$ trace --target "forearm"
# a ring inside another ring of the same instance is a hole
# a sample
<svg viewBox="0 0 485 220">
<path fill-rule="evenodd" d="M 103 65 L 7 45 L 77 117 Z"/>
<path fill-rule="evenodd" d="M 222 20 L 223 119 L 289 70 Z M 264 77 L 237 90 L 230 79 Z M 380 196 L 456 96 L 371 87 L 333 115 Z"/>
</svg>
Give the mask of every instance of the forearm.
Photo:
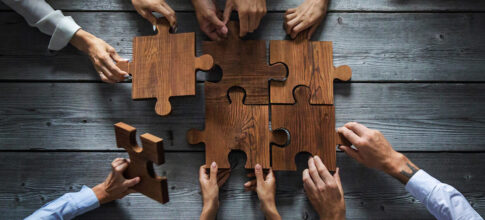
<svg viewBox="0 0 485 220">
<path fill-rule="evenodd" d="M 200 220 L 215 220 L 217 215 L 218 208 L 218 204 L 212 203 L 204 203 L 204 205 L 200 216 Z"/>
<path fill-rule="evenodd" d="M 79 50 L 84 52 L 87 53 L 90 43 L 97 37 L 87 32 L 81 29 L 77 31 L 72 38 L 71 37 L 70 43 Z"/>
<path fill-rule="evenodd" d="M 274 201 L 271 201 L 267 202 L 263 202 L 261 205 L 261 209 L 263 212 L 267 220 L 281 220 L 281 216 L 279 214 L 277 210 L 276 205 Z"/>
</svg>

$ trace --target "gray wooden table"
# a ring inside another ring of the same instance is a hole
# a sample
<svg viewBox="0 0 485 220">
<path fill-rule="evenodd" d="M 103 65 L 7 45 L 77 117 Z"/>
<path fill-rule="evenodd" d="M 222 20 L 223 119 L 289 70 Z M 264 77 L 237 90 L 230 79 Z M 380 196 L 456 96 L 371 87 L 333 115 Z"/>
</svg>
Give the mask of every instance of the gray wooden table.
<svg viewBox="0 0 485 220">
<path fill-rule="evenodd" d="M 197 97 L 173 98 L 173 113 L 167 117 L 158 117 L 153 110 L 154 101 L 131 101 L 131 83 L 110 85 L 101 83 L 88 58 L 70 46 L 55 55 L 46 52 L 49 37 L 28 26 L 22 18 L 4 5 L 0 5 L 0 219 L 19 219 L 28 215 L 47 202 L 69 191 L 78 191 L 82 185 L 92 186 L 104 180 L 110 169 L 109 164 L 112 159 L 128 155 L 115 147 L 113 124 L 122 121 L 137 127 L 140 133 L 148 132 L 164 138 L 167 163 L 157 168 L 157 173 L 168 176 L 171 202 L 163 206 L 139 194 L 134 194 L 84 215 L 79 219 L 197 219 L 201 209 L 201 198 L 198 183 L 198 168 L 204 161 L 204 146 L 189 146 L 185 140 L 185 132 L 191 128 L 204 128 L 203 73 L 199 73 Z M 421 1 L 367 0 L 332 0 L 325 24 L 314 36 L 314 40 L 333 41 L 335 65 L 349 64 L 354 71 L 351 83 L 335 83 L 335 98 L 337 127 L 348 121 L 357 121 L 382 131 L 396 149 L 403 152 L 416 164 L 437 178 L 454 186 L 463 193 L 472 205 L 481 215 L 485 215 L 485 52 L 485 2 L 480 0 L 459 1 L 451 0 Z M 407 193 L 399 182 L 381 173 L 361 166 L 341 152 L 337 152 L 337 163 L 340 168 L 349 219 L 431 219 L 424 206 Z M 123 57 L 131 58 L 132 36 L 152 35 L 152 27 L 135 12 L 128 0 L 86 0 L 82 1 L 50 0 L 53 6 L 71 16 L 85 29 L 103 39 L 116 48 Z M 220 219 L 263 219 L 255 193 L 244 192 L 242 184 L 246 181 L 243 154 L 231 154 L 231 162 L 235 167 L 232 176 L 221 191 Z M 300 172 L 277 172 L 277 205 L 284 219 L 315 219 L 316 215 L 303 193 Z M 268 12 L 257 31 L 247 39 L 285 39 L 285 34 L 282 28 L 284 10 L 299 5 L 300 0 L 268 1 Z M 178 13 L 179 32 L 195 31 L 197 36 L 197 51 L 200 55 L 200 41 L 206 39 L 198 28 L 193 9 L 188 0 L 173 0 L 169 2 Z"/>
</svg>

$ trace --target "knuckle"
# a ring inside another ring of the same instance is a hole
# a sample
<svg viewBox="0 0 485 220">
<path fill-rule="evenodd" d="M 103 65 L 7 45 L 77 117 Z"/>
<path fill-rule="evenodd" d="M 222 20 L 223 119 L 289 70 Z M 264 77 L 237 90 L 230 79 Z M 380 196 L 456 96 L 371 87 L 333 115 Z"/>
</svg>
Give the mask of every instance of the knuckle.
<svg viewBox="0 0 485 220">
<path fill-rule="evenodd" d="M 322 185 L 318 185 L 320 186 L 317 186 L 317 190 L 320 192 L 324 192 L 326 188 L 326 187 Z"/>
</svg>

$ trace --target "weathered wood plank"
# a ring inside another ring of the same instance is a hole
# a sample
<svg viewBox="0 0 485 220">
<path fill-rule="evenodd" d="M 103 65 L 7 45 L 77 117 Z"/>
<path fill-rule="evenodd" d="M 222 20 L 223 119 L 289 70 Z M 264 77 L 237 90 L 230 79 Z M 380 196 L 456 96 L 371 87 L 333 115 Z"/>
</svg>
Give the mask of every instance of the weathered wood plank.
<svg viewBox="0 0 485 220">
<path fill-rule="evenodd" d="M 417 11 L 485 11 L 485 5 L 483 1 L 477 0 L 460 1 L 448 0 L 422 1 L 416 0 L 401 2 L 403 1 L 373 0 L 366 1 L 350 0 L 330 0 L 329 11 Z M 134 11 L 131 1 L 117 0 L 107 0 L 103 1 L 89 0 L 80 1 L 58 0 L 47 0 L 53 7 L 62 10 L 88 11 L 97 10 L 117 11 L 121 10 L 126 11 Z M 290 8 L 296 7 L 304 1 L 302 0 L 287 0 L 283 1 L 273 0 L 268 0 L 267 5 L 268 11 L 285 11 Z M 178 0 L 167 0 L 167 2 L 175 11 L 192 11 L 194 10 L 189 0 L 182 1 Z M 223 9 L 225 4 L 224 0 L 217 0 L 218 6 Z M 0 2 L 0 9 L 5 10 L 10 9 L 5 5 Z"/>
<path fill-rule="evenodd" d="M 324 32 L 321 27 L 314 39 L 333 41 L 335 65 L 348 64 L 353 70 L 352 81 L 485 81 L 485 44 L 482 38 L 485 34 L 485 14 L 476 13 L 336 13 L 331 13 L 326 20 Z M 3 43 L 0 47 L 0 64 L 3 68 L 0 80 L 99 80 L 89 60 L 71 46 L 54 56 L 48 56 L 46 50 L 49 38 L 26 24 L 23 18 L 11 12 L 1 12 L 0 17 L 0 39 Z M 66 14 L 73 16 L 81 26 L 113 45 L 124 57 L 131 58 L 132 44 L 131 40 L 133 36 L 152 34 L 151 26 L 138 15 L 131 12 L 74 12 Z M 270 13 L 263 20 L 260 29 L 246 38 L 254 39 L 276 40 L 286 38 L 282 26 L 282 13 Z M 200 55 L 200 41 L 205 38 L 200 31 L 193 13 L 179 13 L 179 32 L 196 31 L 198 51 Z"/>
<path fill-rule="evenodd" d="M 112 85 L 101 83 L 0 83 L 0 137 L 2 141 L 0 149 L 5 150 L 50 149 L 81 150 L 115 150 L 113 124 L 122 121 L 138 128 L 139 132 L 148 132 L 165 139 L 165 147 L 169 150 L 204 150 L 202 146 L 189 146 L 185 139 L 186 132 L 191 128 L 204 129 L 204 115 L 203 84 L 199 83 L 196 97 L 176 97 L 172 99 L 173 113 L 166 117 L 157 116 L 154 110 L 155 101 L 131 101 L 131 84 L 125 83 Z M 485 147 L 485 87 L 483 83 L 467 84 L 434 83 L 430 84 L 412 83 L 336 83 L 335 88 L 336 124 L 340 126 L 349 121 L 358 121 L 383 132 L 397 149 L 409 151 L 419 150 L 432 151 L 483 151 Z"/>
<path fill-rule="evenodd" d="M 5 152 L 0 155 L 0 176 L 5 177 L 0 179 L 0 216 L 4 219 L 19 219 L 27 216 L 43 204 L 60 196 L 66 192 L 79 190 L 82 185 L 92 186 L 104 180 L 109 170 L 110 161 L 117 157 L 127 157 L 124 153 L 71 152 L 43 153 L 19 152 Z M 133 194 L 119 201 L 105 205 L 90 213 L 84 215 L 79 219 L 197 219 L 201 209 L 201 200 L 197 172 L 204 159 L 204 153 L 179 153 L 166 153 L 167 163 L 156 168 L 157 172 L 167 176 L 170 193 L 170 202 L 162 205 L 140 194 Z M 380 172 L 363 167 L 342 153 L 338 153 L 338 159 L 345 196 L 348 219 L 432 219 L 423 205 L 407 193 L 399 182 Z M 485 177 L 482 173 L 485 153 L 409 153 L 408 157 L 421 168 L 442 181 L 453 186 L 463 193 L 479 213 L 485 214 L 485 205 L 483 184 Z M 218 219 L 263 219 L 255 193 L 244 192 L 242 184 L 246 181 L 243 168 L 244 160 L 240 155 L 235 155 L 230 158 L 235 167 L 229 180 L 221 191 L 221 206 Z M 303 192 L 300 172 L 277 172 L 277 206 L 284 219 L 315 219 L 315 215 Z"/>
</svg>

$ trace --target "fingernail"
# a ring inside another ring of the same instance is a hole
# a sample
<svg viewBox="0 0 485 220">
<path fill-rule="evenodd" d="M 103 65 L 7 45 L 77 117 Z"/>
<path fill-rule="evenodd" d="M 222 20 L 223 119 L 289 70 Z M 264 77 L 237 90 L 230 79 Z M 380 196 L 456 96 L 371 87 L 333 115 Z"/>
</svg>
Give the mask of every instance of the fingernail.
<svg viewBox="0 0 485 220">
<path fill-rule="evenodd" d="M 255 169 L 259 171 L 259 170 L 263 169 L 262 168 L 260 164 L 256 164 Z"/>
<path fill-rule="evenodd" d="M 313 157 L 316 159 L 321 159 L 318 155 Z"/>
<path fill-rule="evenodd" d="M 216 167 L 216 162 L 215 161 L 211 163 L 211 167 L 214 168 Z"/>
</svg>

